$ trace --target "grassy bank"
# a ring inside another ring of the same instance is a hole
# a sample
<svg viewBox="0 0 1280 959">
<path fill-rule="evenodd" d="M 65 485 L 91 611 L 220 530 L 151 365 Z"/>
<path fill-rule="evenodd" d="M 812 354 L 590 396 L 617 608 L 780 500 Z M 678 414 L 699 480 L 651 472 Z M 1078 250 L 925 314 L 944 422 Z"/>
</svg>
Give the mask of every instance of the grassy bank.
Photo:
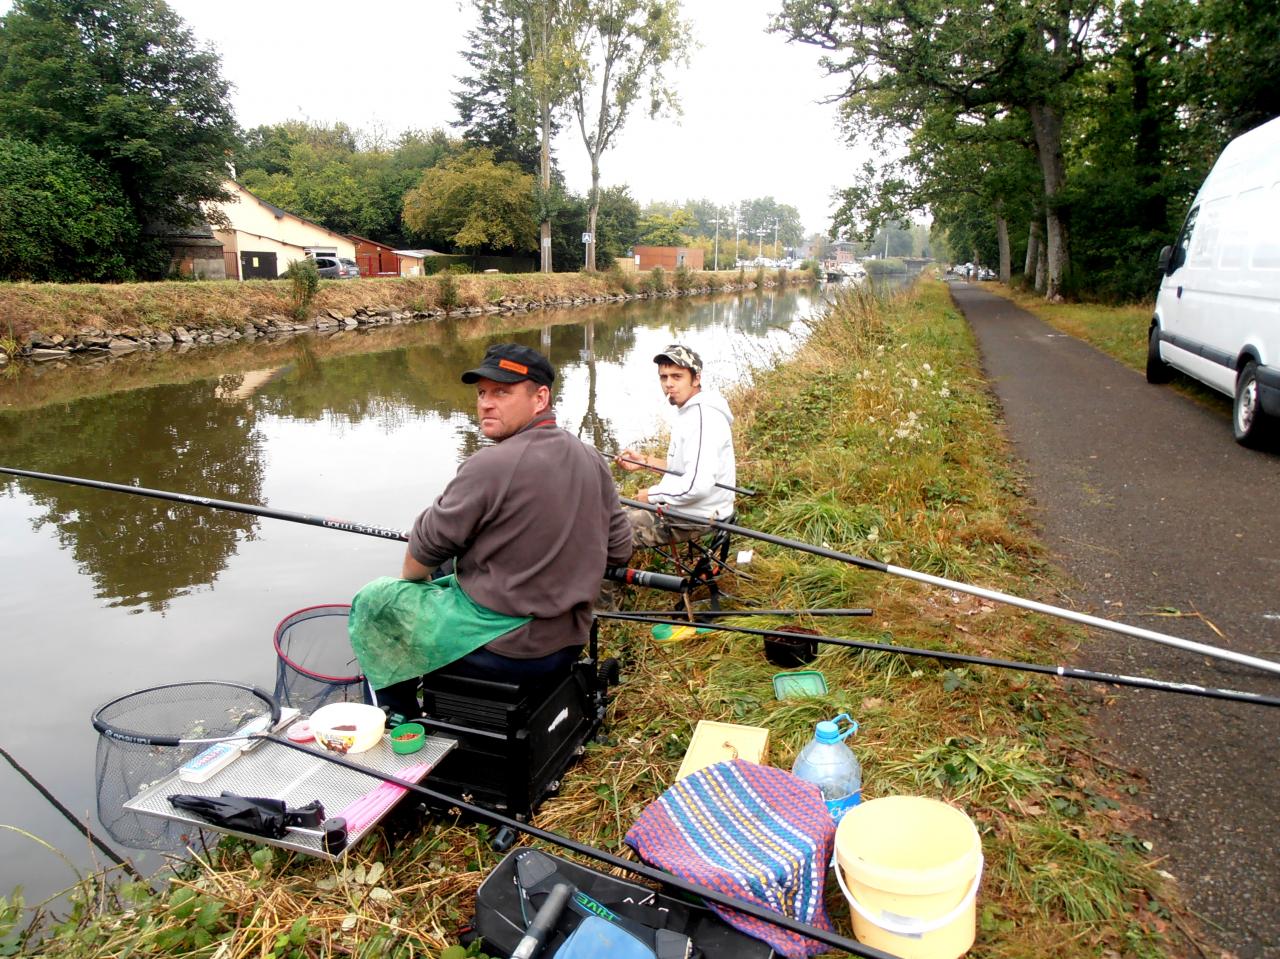
<svg viewBox="0 0 1280 959">
<path fill-rule="evenodd" d="M 946 669 L 933 660 L 825 647 L 816 662 L 832 692 L 818 699 L 777 701 L 759 639 L 720 631 L 660 646 L 641 628 L 608 624 L 601 631 L 605 654 L 622 657 L 624 682 L 609 714 L 609 743 L 594 745 L 537 817 L 537 824 L 615 852 L 638 813 L 672 781 L 697 719 L 717 719 L 769 727 L 772 763 L 787 768 L 817 721 L 848 710 L 863 726 L 851 743 L 863 764 L 865 796 L 913 793 L 944 798 L 966 809 L 981 831 L 988 866 L 979 897 L 978 957 L 1165 955 L 1173 918 L 1158 874 L 1131 833 L 1130 783 L 1091 751 L 1078 698 L 1053 681 L 979 668 Z M 780 368 L 760 372 L 751 388 L 736 397 L 741 480 L 763 494 L 740 504 L 743 525 L 998 589 L 1035 595 L 1048 593 L 1055 574 L 1043 564 L 968 330 L 939 283 L 922 283 L 914 294 L 887 307 L 853 293 L 822 321 L 800 354 Z M 481 827 L 404 818 L 353 850 L 346 868 L 234 844 L 201 852 L 160 894 L 138 885 L 85 882 L 77 909 L 42 947 L 23 943 L 11 911 L 0 911 L 0 942 L 53 957 L 130 956 L 436 956 L 454 941 L 480 881 L 497 860 Z M 811 620 L 804 625 L 855 638 L 1009 658 L 1069 662 L 1073 638 L 1054 621 L 761 544 L 741 542 L 735 548 L 755 547 L 751 581 L 732 584 L 732 592 L 759 606 L 872 606 L 871 620 Z M 665 605 L 667 597 L 638 592 L 628 598 L 637 609 Z M 840 930 L 848 932 L 847 911 L 834 888 L 828 895 Z"/>
<path fill-rule="evenodd" d="M 687 271 L 629 274 L 617 270 L 599 273 L 523 274 L 442 274 L 426 277 L 364 279 L 322 282 L 314 297 L 301 304 L 294 298 L 290 283 L 284 280 L 214 281 L 107 284 L 0 283 L 0 352 L 11 354 L 37 337 L 44 340 L 120 330 L 143 338 L 180 327 L 193 331 L 221 328 L 238 329 L 249 323 L 275 317 L 305 320 L 333 312 L 347 317 L 359 311 L 402 311 L 423 313 L 465 309 L 522 309 L 581 302 L 606 297 L 717 290 L 748 282 L 788 282 L 774 273 L 745 275 L 738 271 Z"/>
</svg>

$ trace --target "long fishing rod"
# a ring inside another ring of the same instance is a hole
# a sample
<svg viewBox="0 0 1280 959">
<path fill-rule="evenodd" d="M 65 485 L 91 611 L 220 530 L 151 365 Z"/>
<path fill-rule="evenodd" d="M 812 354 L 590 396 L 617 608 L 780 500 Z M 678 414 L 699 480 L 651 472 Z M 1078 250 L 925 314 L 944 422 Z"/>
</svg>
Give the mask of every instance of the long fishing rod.
<svg viewBox="0 0 1280 959">
<path fill-rule="evenodd" d="M 635 464 L 645 469 L 677 477 L 684 477 L 684 473 L 655 465 L 639 460 L 623 456 L 619 453 L 610 453 L 584 442 L 607 459 L 614 461 L 618 460 Z M 730 484 L 716 482 L 714 486 L 743 495 L 752 496 L 758 495 L 758 491 Z"/>
<path fill-rule="evenodd" d="M 59 799 L 5 749 L 0 746 L 0 755 L 58 812 L 87 840 L 136 880 L 142 881 L 143 877 L 132 864 L 123 858 L 85 825 L 83 821 L 69 810 Z"/>
<path fill-rule="evenodd" d="M 669 508 L 624 498 L 623 505 L 644 509 L 678 520 L 691 522 L 875 571 L 889 574 L 972 595 L 1102 629 L 1253 667 L 1267 672 L 1280 674 L 1280 663 L 1269 660 L 1062 608 L 1009 594 L 895 566 L 878 561 L 721 521 L 693 515 Z"/>
<path fill-rule="evenodd" d="M 408 532 L 311 514 L 266 508 L 255 505 L 115 483 L 0 466 L 0 474 L 5 474 L 145 497 L 235 512 L 319 527 L 357 533 L 378 538 L 406 542 L 409 538 Z M 606 578 L 633 585 L 652 587 L 677 592 L 683 589 L 685 579 L 667 574 L 612 566 L 605 569 Z"/>
<path fill-rule="evenodd" d="M 717 520 L 711 520 L 667 508 L 623 498 L 624 504 L 816 555 L 868 569 L 908 578 L 1099 628 L 1242 664 L 1273 673 L 1280 673 L 1280 663 L 1061 608 L 1011 595 L 934 576 Z M 127 485 L 0 466 L 0 473 L 237 512 L 406 542 L 407 532 L 310 514 L 270 509 L 253 505 Z M 609 567 L 606 578 L 646 585 L 644 578 L 655 580 L 664 575 Z"/>
<path fill-rule="evenodd" d="M 734 632 L 771 638 L 802 639 L 863 650 L 884 652 L 1054 676 L 1070 679 L 1118 685 L 1274 707 L 1280 706 L 1280 697 L 1192 684 L 1104 673 L 1061 665 L 1048 665 L 983 657 L 970 654 L 919 648 L 782 630 L 763 629 L 717 623 L 709 628 L 714 631 Z M 689 622 L 664 614 L 595 611 L 596 617 L 646 624 L 688 626 Z"/>
</svg>

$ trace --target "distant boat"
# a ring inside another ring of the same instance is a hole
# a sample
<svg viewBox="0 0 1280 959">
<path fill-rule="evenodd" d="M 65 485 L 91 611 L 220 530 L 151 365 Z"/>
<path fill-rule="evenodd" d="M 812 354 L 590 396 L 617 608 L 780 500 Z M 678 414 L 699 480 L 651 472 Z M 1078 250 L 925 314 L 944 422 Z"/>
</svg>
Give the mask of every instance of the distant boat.
<svg viewBox="0 0 1280 959">
<path fill-rule="evenodd" d="M 846 262 L 837 265 L 837 271 L 843 276 L 850 279 L 860 280 L 867 278 L 867 271 L 860 263 L 854 262 Z"/>
</svg>

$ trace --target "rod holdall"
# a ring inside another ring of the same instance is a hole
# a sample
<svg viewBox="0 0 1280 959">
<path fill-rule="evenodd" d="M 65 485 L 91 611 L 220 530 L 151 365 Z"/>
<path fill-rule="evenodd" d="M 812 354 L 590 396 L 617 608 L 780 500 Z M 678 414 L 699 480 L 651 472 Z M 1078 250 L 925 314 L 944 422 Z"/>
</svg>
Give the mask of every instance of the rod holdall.
<svg viewBox="0 0 1280 959">
<path fill-rule="evenodd" d="M 684 934 L 647 923 L 636 917 L 637 913 L 657 922 L 663 921 L 660 910 L 644 907 L 629 907 L 630 916 L 623 915 L 615 908 L 608 907 L 569 882 L 571 892 L 560 923 L 562 929 L 568 926 L 568 934 L 563 945 L 554 954 L 559 958 L 611 956 L 615 959 L 689 959 L 694 955 L 691 940 Z M 558 870 L 555 860 L 534 850 L 526 850 L 516 854 L 516 879 L 521 897 L 535 913 L 556 885 L 567 883 Z"/>
</svg>

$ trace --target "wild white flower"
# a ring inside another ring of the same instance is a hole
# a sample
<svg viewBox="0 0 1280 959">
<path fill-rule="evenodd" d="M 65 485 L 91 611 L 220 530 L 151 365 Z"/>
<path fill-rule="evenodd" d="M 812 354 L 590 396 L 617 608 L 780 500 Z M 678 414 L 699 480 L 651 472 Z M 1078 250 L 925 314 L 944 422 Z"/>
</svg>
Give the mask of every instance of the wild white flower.
<svg viewBox="0 0 1280 959">
<path fill-rule="evenodd" d="M 939 395 L 943 398 L 947 398 L 951 395 L 951 391 L 948 388 L 944 387 L 939 391 Z"/>
</svg>

